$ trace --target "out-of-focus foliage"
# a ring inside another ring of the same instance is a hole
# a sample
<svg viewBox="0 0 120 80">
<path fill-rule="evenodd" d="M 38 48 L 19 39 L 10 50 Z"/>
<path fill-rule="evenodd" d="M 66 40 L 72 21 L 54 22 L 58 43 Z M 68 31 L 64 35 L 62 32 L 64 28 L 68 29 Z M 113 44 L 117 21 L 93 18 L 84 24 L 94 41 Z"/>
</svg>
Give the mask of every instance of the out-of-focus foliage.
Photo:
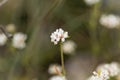
<svg viewBox="0 0 120 80">
<path fill-rule="evenodd" d="M 8 2 L 1 6 L 0 7 L 0 25 L 4 25 L 5 29 L 9 24 L 13 24 L 15 26 L 16 30 L 12 33 L 13 35 L 18 32 L 22 32 L 26 34 L 27 36 L 26 46 L 24 49 L 20 50 L 15 48 L 11 46 L 12 44 L 12 40 L 8 40 L 6 45 L 0 47 L 0 80 L 48 80 L 49 76 L 48 71 L 47 71 L 50 64 L 55 63 L 60 63 L 59 45 L 54 46 L 50 41 L 50 36 L 51 32 L 60 27 L 69 32 L 70 38 L 70 40 L 73 40 L 76 44 L 76 49 L 75 53 L 73 57 L 81 55 L 89 55 L 91 56 L 99 62 L 108 62 L 114 60 L 115 60 L 119 61 L 120 49 L 120 30 L 119 28 L 115 29 L 110 29 L 105 27 L 100 24 L 99 20 L 102 14 L 115 14 L 119 16 L 120 12 L 119 10 L 120 6 L 120 2 L 119 0 L 113 1 L 115 0 L 101 0 L 101 2 L 90 6 L 85 3 L 84 0 L 8 0 Z M 65 61 L 69 61 L 72 57 L 65 54 Z M 84 53 L 86 54 L 81 54 Z"/>
</svg>

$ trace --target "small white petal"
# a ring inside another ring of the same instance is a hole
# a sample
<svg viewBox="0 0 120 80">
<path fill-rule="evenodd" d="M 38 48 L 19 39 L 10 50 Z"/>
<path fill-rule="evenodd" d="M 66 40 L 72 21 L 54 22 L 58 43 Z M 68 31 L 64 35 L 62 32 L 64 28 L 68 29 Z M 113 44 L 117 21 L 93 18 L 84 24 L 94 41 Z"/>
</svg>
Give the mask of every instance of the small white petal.
<svg viewBox="0 0 120 80">
<path fill-rule="evenodd" d="M 68 32 L 65 32 L 64 35 L 65 38 L 68 38 Z"/>
<path fill-rule="evenodd" d="M 56 41 L 54 41 L 54 45 L 55 45 L 59 42 Z"/>
<path fill-rule="evenodd" d="M 61 41 L 64 42 L 65 42 L 65 38 L 62 38 Z"/>
</svg>

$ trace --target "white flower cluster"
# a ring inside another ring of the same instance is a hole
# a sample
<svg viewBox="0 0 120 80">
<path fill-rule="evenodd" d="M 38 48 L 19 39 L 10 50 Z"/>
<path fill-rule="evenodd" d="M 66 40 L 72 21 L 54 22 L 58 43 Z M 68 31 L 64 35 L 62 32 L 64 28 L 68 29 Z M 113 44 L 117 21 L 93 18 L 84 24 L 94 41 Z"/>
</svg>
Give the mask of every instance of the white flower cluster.
<svg viewBox="0 0 120 80">
<path fill-rule="evenodd" d="M 113 62 L 110 64 L 103 64 L 99 66 L 98 66 L 97 70 L 101 70 L 104 69 L 108 70 L 110 76 L 113 77 L 118 75 L 120 71 L 120 67 L 118 63 L 117 62 Z"/>
<path fill-rule="evenodd" d="M 87 80 L 105 80 L 109 79 L 109 72 L 105 69 L 101 69 L 103 70 L 100 70 L 96 72 L 94 70 L 93 75 L 94 76 L 92 76 Z"/>
<path fill-rule="evenodd" d="M 22 49 L 26 47 L 25 39 L 26 40 L 27 39 L 27 35 L 26 35 L 22 33 L 16 33 L 13 37 L 13 42 L 12 40 L 13 44 L 13 48 L 14 47 L 18 49 Z"/>
<path fill-rule="evenodd" d="M 93 72 L 93 75 L 87 80 L 108 80 L 110 77 L 114 77 L 119 75 L 120 69 L 119 64 L 115 62 L 110 63 L 112 64 L 103 64 L 97 67 L 97 71 L 96 69 L 97 72 Z"/>
<path fill-rule="evenodd" d="M 68 32 L 66 32 L 62 29 L 60 28 L 58 29 L 54 32 L 52 33 L 50 37 L 51 37 L 51 42 L 54 42 L 52 43 L 57 44 L 59 41 L 64 42 L 67 37 L 68 39 Z"/>
<path fill-rule="evenodd" d="M 101 1 L 99 0 L 84 0 L 87 5 L 93 5 Z"/>
<path fill-rule="evenodd" d="M 70 40 L 69 40 L 63 43 L 63 50 L 65 54 L 73 54 L 75 52 L 76 46 L 75 42 Z"/>
<path fill-rule="evenodd" d="M 9 38 L 12 38 L 12 43 L 12 45 L 14 48 L 21 49 L 25 48 L 26 46 L 25 40 L 27 39 L 27 35 L 20 32 L 14 34 L 13 36 L 13 39 L 12 37 L 12 34 L 8 34 L 10 33 L 14 33 L 16 29 L 15 30 L 15 25 L 13 24 L 9 24 L 8 27 L 7 25 L 5 30 L 3 27 L 1 31 L 4 33 L 0 33 L 0 46 L 4 46 L 6 43 L 8 39 Z"/>
<path fill-rule="evenodd" d="M 60 65 L 56 64 L 53 64 L 49 66 L 48 71 L 49 75 L 50 74 L 55 76 L 53 76 L 48 80 L 67 80 L 65 76 L 62 75 L 62 69 Z"/>
<path fill-rule="evenodd" d="M 106 27 L 107 28 L 113 29 L 114 28 L 118 28 L 120 25 L 120 17 L 112 14 L 106 15 L 105 14 L 101 16 L 100 20 L 100 24 Z"/>
</svg>

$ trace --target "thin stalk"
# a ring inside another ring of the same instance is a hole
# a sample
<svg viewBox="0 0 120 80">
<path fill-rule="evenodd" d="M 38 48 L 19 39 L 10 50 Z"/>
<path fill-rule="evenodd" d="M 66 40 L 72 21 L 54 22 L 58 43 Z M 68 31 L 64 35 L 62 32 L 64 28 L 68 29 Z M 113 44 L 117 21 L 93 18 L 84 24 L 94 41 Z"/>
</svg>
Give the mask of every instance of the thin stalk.
<svg viewBox="0 0 120 80">
<path fill-rule="evenodd" d="M 91 40 L 92 49 L 92 53 L 95 55 L 98 55 L 100 50 L 100 46 L 97 38 L 97 21 L 100 11 L 99 12 L 100 4 L 95 4 L 97 5 L 94 5 L 91 15 L 89 25 L 90 34 Z"/>
<path fill-rule="evenodd" d="M 9 76 L 8 74 L 8 79 L 6 80 L 13 80 L 13 76 L 14 74 L 15 68 L 20 58 L 20 54 L 18 52 L 17 55 L 15 57 L 14 62 L 11 68 L 9 74 L 8 72 Z"/>
<path fill-rule="evenodd" d="M 66 75 L 64 63 L 64 58 L 63 49 L 62 45 L 63 47 L 63 43 L 61 41 L 60 46 L 61 59 L 62 71 L 63 75 Z"/>
</svg>

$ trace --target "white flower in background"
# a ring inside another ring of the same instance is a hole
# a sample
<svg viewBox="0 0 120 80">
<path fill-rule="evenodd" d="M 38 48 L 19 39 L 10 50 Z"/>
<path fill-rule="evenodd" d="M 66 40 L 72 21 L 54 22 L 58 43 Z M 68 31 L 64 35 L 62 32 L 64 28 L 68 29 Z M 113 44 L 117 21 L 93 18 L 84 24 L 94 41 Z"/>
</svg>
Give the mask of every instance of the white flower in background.
<svg viewBox="0 0 120 80">
<path fill-rule="evenodd" d="M 105 69 L 100 69 L 102 70 L 98 70 L 96 73 L 94 70 L 93 75 L 97 77 L 95 78 L 99 78 L 100 80 L 100 78 L 104 80 L 110 79 L 109 78 L 109 72 Z"/>
<path fill-rule="evenodd" d="M 53 64 L 49 66 L 48 71 L 49 74 L 61 74 L 62 73 L 62 69 L 60 65 L 54 64 Z"/>
<path fill-rule="evenodd" d="M 67 39 L 68 37 L 68 32 L 66 32 L 60 28 L 58 29 L 54 32 L 52 33 L 50 37 L 51 37 L 51 42 L 54 42 L 52 43 L 57 44 L 59 41 L 64 42 L 66 37 Z"/>
<path fill-rule="evenodd" d="M 6 27 L 6 31 L 12 33 L 16 31 L 15 24 L 8 24 Z"/>
<path fill-rule="evenodd" d="M 120 78 L 116 76 L 119 76 L 120 74 L 120 66 L 117 62 L 113 62 L 109 64 L 102 64 L 97 67 L 97 72 L 93 72 L 94 76 L 93 74 L 90 78 L 87 79 L 90 80 L 107 80 L 112 77 L 116 77 L 119 78 L 117 79 L 119 80 L 119 79 Z"/>
<path fill-rule="evenodd" d="M 25 39 L 26 40 L 27 39 L 27 35 L 26 35 L 22 33 L 16 33 L 13 37 L 13 42 L 12 40 L 13 44 L 13 48 L 14 47 L 18 49 L 22 49 L 26 47 Z"/>
<path fill-rule="evenodd" d="M 67 80 L 65 76 L 60 76 L 56 75 L 58 76 L 54 76 L 49 79 L 50 80 Z"/>
<path fill-rule="evenodd" d="M 87 5 L 93 5 L 101 1 L 99 0 L 84 0 Z"/>
<path fill-rule="evenodd" d="M 120 25 L 120 17 L 112 14 L 108 15 L 102 15 L 100 19 L 100 24 L 106 27 L 111 29 L 114 28 L 118 28 Z"/>
<path fill-rule="evenodd" d="M 87 79 L 90 80 L 108 80 L 109 78 L 109 72 L 107 70 L 103 69 L 100 70 L 96 72 L 97 71 L 94 71 L 92 76 L 89 78 Z"/>
<path fill-rule="evenodd" d="M 4 34 L 0 34 L 0 46 L 6 45 L 4 44 L 7 42 L 7 38 Z"/>
<path fill-rule="evenodd" d="M 65 54 L 73 54 L 76 48 L 76 46 L 75 42 L 74 42 L 70 40 L 63 43 L 63 50 Z"/>
<path fill-rule="evenodd" d="M 104 69 L 108 70 L 110 76 L 113 77 L 119 75 L 120 71 L 120 68 L 118 63 L 114 62 L 110 63 L 112 64 L 103 64 L 97 67 L 99 68 L 96 69 Z"/>
<path fill-rule="evenodd" d="M 110 70 L 110 74 L 111 76 L 115 76 L 119 75 L 120 71 L 120 67 L 118 63 L 114 62 L 113 61 L 110 65 L 111 69 Z"/>
</svg>

